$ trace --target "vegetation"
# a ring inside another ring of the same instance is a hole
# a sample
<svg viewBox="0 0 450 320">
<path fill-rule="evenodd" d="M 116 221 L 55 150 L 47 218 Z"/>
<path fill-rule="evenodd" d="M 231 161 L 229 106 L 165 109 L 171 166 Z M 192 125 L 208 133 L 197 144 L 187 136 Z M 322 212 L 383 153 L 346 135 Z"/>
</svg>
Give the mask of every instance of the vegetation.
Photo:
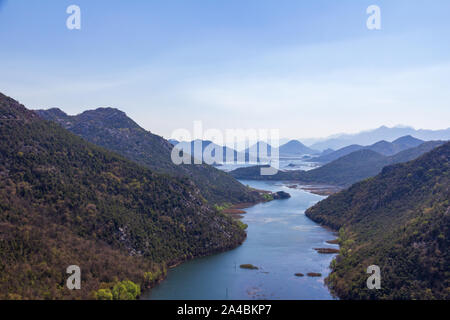
<svg viewBox="0 0 450 320">
<path fill-rule="evenodd" d="M 93 294 L 96 300 L 136 300 L 140 296 L 141 292 L 140 286 L 128 280 L 124 280 L 126 281 L 117 282 L 110 284 L 104 284 L 106 283 L 101 284 L 102 288 L 95 292 Z"/>
<path fill-rule="evenodd" d="M 260 269 L 258 267 L 251 264 L 242 264 L 241 263 L 240 268 L 245 269 L 256 270 Z"/>
<path fill-rule="evenodd" d="M 320 273 L 311 272 L 306 274 L 308 275 L 306 276 L 313 277 L 320 277 L 323 275 Z"/>
<path fill-rule="evenodd" d="M 334 254 L 339 253 L 339 249 L 329 248 L 317 248 L 313 249 L 315 250 L 319 253 L 324 254 Z"/>
<path fill-rule="evenodd" d="M 345 299 L 450 299 L 450 209 L 449 205 L 450 193 L 450 142 L 411 162 L 385 167 L 379 175 L 356 184 L 348 189 L 331 196 L 306 211 L 306 215 L 315 221 L 339 231 L 340 254 L 331 264 L 333 271 L 326 280 L 335 295 Z M 381 269 L 381 290 L 369 290 L 366 285 L 367 277 L 366 270 L 369 265 L 378 265 Z"/>
<path fill-rule="evenodd" d="M 145 130 L 138 125 L 123 112 L 112 108 L 101 108 L 88 111 L 76 116 L 69 116 L 59 109 L 41 110 L 36 112 L 43 118 L 57 123 L 74 133 L 95 144 L 117 153 L 129 159 L 147 167 L 156 172 L 168 174 L 175 176 L 188 177 L 200 191 L 202 196 L 212 204 L 221 205 L 228 202 L 236 203 L 247 202 L 256 202 L 261 200 L 259 193 L 251 190 L 226 173 L 206 164 L 198 165 L 191 164 L 175 165 L 171 159 L 173 145 L 163 138 Z"/>
<path fill-rule="evenodd" d="M 248 227 L 248 225 L 244 223 L 240 220 L 236 220 L 237 223 L 242 230 L 246 230 Z"/>
<path fill-rule="evenodd" d="M 111 298 L 133 298 L 140 291 L 135 288 L 147 288 L 164 276 L 166 266 L 194 257 L 206 255 L 232 248 L 240 244 L 245 238 L 245 233 L 236 222 L 205 204 L 201 191 L 186 178 L 157 174 L 98 146 L 89 143 L 54 123 L 42 120 L 12 99 L 0 94 L 0 299 L 62 299 Z M 79 265 L 82 271 L 81 290 L 67 290 L 66 285 L 66 268 L 70 265 Z M 101 283 L 116 283 L 111 287 L 101 287 Z M 119 282 L 126 279 L 132 282 Z M 133 287 L 133 282 L 140 287 Z"/>
<path fill-rule="evenodd" d="M 274 200 L 274 196 L 272 194 L 268 193 L 264 193 L 263 196 L 264 200 L 266 201 L 270 201 Z"/>
</svg>

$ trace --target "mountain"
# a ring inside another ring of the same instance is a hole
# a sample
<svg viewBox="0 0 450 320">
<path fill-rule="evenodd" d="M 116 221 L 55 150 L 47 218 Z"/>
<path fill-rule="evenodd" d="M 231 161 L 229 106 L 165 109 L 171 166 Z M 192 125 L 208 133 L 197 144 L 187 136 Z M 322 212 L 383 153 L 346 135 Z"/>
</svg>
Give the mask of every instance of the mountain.
<svg viewBox="0 0 450 320">
<path fill-rule="evenodd" d="M 207 255 L 235 247 L 246 238 L 245 231 L 238 223 L 209 206 L 202 196 L 202 192 L 187 178 L 155 173 L 147 168 L 88 142 L 52 122 L 43 120 L 13 99 L 0 94 L 0 199 L 0 299 L 83 299 L 96 297 L 94 292 L 100 288 L 104 290 L 118 281 L 130 280 L 144 288 L 153 284 L 162 277 L 167 266 L 195 257 Z M 71 265 L 79 265 L 82 271 L 82 290 L 68 290 L 65 286 L 67 277 L 66 268 Z M 114 120 L 108 129 L 112 136 L 120 133 L 111 127 L 123 128 L 125 119 L 119 111 L 108 111 Z M 93 121 L 90 116 L 85 118 L 86 124 L 79 124 L 79 130 L 90 130 L 89 121 Z M 131 286 L 137 290 L 135 285 L 126 281 L 126 286 Z M 167 148 L 163 140 L 157 140 L 162 143 L 161 148 Z M 129 136 L 133 136 L 130 131 L 125 131 Z"/>
<path fill-rule="evenodd" d="M 366 148 L 384 155 L 390 156 L 398 153 L 404 150 L 416 147 L 425 142 L 421 140 L 408 135 L 408 136 L 401 137 L 390 143 L 386 141 L 380 141 Z"/>
<path fill-rule="evenodd" d="M 358 151 L 364 149 L 364 147 L 360 145 L 351 145 L 344 147 L 335 151 L 326 153 L 326 154 L 316 157 L 312 158 L 308 161 L 323 163 L 327 163 L 338 159 L 339 158 L 352 153 L 353 152 Z"/>
<path fill-rule="evenodd" d="M 409 135 L 398 138 L 391 143 L 396 147 L 398 151 L 394 153 L 396 153 L 400 151 L 416 147 L 422 144 L 425 141 L 416 138 L 410 135 Z"/>
<path fill-rule="evenodd" d="M 437 147 L 441 146 L 445 142 L 439 141 L 424 142 L 420 146 L 402 151 L 392 156 L 385 156 L 369 149 L 362 149 L 340 158 L 321 167 L 305 172 L 304 177 L 307 181 L 318 183 L 342 186 L 347 186 L 367 178 L 377 175 L 386 166 L 413 160 Z"/>
<path fill-rule="evenodd" d="M 450 140 L 450 128 L 439 130 L 425 130 L 421 129 L 419 130 L 409 127 L 395 127 L 391 128 L 383 126 L 374 130 L 366 131 L 355 134 L 342 134 L 334 136 L 324 140 L 313 143 L 309 148 L 320 150 L 324 150 L 328 148 L 331 148 L 336 150 L 353 144 L 364 145 L 370 145 L 382 140 L 388 141 L 393 141 L 398 138 L 410 135 L 425 141 L 440 140 Z"/>
<path fill-rule="evenodd" d="M 305 212 L 307 216 L 317 222 L 339 231 L 340 255 L 331 263 L 332 271 L 327 282 L 333 293 L 344 299 L 450 299 L 450 256 L 449 252 L 450 244 L 450 142 L 413 161 L 386 167 L 375 177 L 361 182 L 320 202 Z M 366 283 L 368 276 L 366 269 L 373 264 L 379 266 L 381 273 L 381 290 L 368 290 Z"/>
<path fill-rule="evenodd" d="M 315 154 L 319 152 L 310 148 L 309 148 L 297 140 L 292 140 L 279 147 L 279 153 L 281 157 L 295 157 L 299 156 Z"/>
<path fill-rule="evenodd" d="M 376 174 L 379 172 L 385 163 L 385 157 L 382 155 L 370 150 L 360 150 L 353 153 L 349 154 L 321 167 L 307 171 L 299 170 L 279 171 L 276 175 L 270 176 L 260 176 L 260 170 L 261 166 L 248 167 L 235 169 L 229 173 L 238 179 L 251 180 L 270 180 L 293 181 L 297 181 L 308 184 L 312 183 L 317 184 L 335 185 L 344 186 Z"/>
<path fill-rule="evenodd" d="M 351 145 L 318 157 L 310 159 L 310 161 L 325 163 L 327 163 L 346 155 L 359 150 L 366 149 L 379 153 L 386 156 L 390 156 L 410 148 L 416 147 L 425 142 L 415 138 L 411 136 L 404 136 L 392 142 L 388 142 L 384 140 L 376 142 L 376 143 L 369 146 Z"/>
<path fill-rule="evenodd" d="M 252 152 L 253 162 L 259 161 L 263 162 L 268 161 L 268 156 L 270 156 L 272 151 L 272 146 L 264 142 L 260 141 L 244 150 L 243 152 L 239 152 L 233 149 L 224 146 L 220 146 L 208 140 L 196 140 L 189 142 L 179 142 L 168 140 L 179 149 L 187 150 L 191 150 L 191 154 L 195 157 L 200 158 L 195 154 L 199 153 L 203 154 L 206 150 L 208 154 L 216 155 L 213 150 L 218 150 L 222 147 L 223 158 L 222 162 L 232 162 L 240 160 L 247 162 L 250 162 L 250 152 Z M 317 154 L 318 152 L 307 147 L 297 140 L 292 140 L 279 147 L 279 156 L 284 157 L 297 157 L 308 154 Z M 201 148 L 198 153 L 195 149 L 195 145 L 196 141 Z M 263 148 L 268 151 L 266 157 L 262 157 Z M 231 155 L 231 160 L 226 158 L 227 154 Z"/>
<path fill-rule="evenodd" d="M 420 144 L 419 146 L 402 151 L 388 158 L 389 164 L 395 164 L 409 161 L 413 160 L 430 151 L 444 144 L 446 142 L 444 141 L 431 141 Z"/>
<path fill-rule="evenodd" d="M 102 108 L 87 111 L 75 116 L 69 116 L 62 111 L 54 108 L 54 109 L 35 111 L 38 115 L 45 119 L 53 121 L 70 131 L 97 145 L 101 146 L 160 173 L 190 178 L 200 190 L 203 197 L 213 204 L 248 202 L 254 202 L 258 200 L 258 195 L 253 192 L 226 173 L 206 164 L 197 165 L 191 164 L 175 165 L 171 159 L 171 153 L 174 146 L 163 138 L 143 129 L 123 112 L 113 108 Z M 212 142 L 204 142 L 205 146 Z"/>
<path fill-rule="evenodd" d="M 319 184 L 325 184 L 343 186 L 347 186 L 353 183 L 377 174 L 388 163 L 386 157 L 376 152 L 366 149 L 362 149 L 342 157 L 332 162 L 318 168 L 309 171 L 305 171 L 301 176 L 302 179 L 307 182 L 313 182 Z"/>
<path fill-rule="evenodd" d="M 251 167 L 241 168 L 231 171 L 230 174 L 238 179 L 257 180 L 270 180 L 299 181 L 303 183 L 333 185 L 344 187 L 359 181 L 377 175 L 386 166 L 398 163 L 410 161 L 435 148 L 445 143 L 438 140 L 434 142 L 426 142 L 415 148 L 408 149 L 389 157 L 383 155 L 369 149 L 362 149 L 343 156 L 333 161 L 315 169 L 307 171 L 300 170 L 280 171 L 275 175 L 271 176 L 260 176 L 260 167 Z"/>
<path fill-rule="evenodd" d="M 334 150 L 330 148 L 323 150 L 320 154 L 320 156 L 324 156 L 330 154 L 335 151 L 336 150 Z"/>
<path fill-rule="evenodd" d="M 271 145 L 267 143 L 262 141 L 258 141 L 258 142 L 248 148 L 244 150 L 246 162 L 265 162 L 269 161 L 269 158 L 272 154 L 272 147 Z"/>
</svg>

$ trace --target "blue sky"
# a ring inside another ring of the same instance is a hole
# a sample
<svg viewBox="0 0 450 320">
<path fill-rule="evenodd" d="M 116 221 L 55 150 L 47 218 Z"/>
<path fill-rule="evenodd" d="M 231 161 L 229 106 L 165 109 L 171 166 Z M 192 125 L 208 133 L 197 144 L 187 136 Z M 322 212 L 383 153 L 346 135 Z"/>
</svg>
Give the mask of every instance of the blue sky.
<svg viewBox="0 0 450 320">
<path fill-rule="evenodd" d="M 71 114 L 102 106 L 119 107 L 145 128 L 167 137 L 177 128 L 192 128 L 193 120 L 202 120 L 204 128 L 279 128 L 283 137 L 299 138 L 324 136 L 340 132 L 354 132 L 384 125 L 409 125 L 418 128 L 437 129 L 450 127 L 450 4 L 449 0 L 417 1 L 317 0 L 313 1 L 287 0 L 166 0 L 152 1 L 56 0 L 52 1 L 0 0 L 0 91 L 13 97 L 32 109 L 58 107 Z M 366 8 L 373 3 L 381 7 L 382 30 L 372 32 L 366 28 Z M 66 25 L 66 9 L 71 3 L 81 7 L 81 30 L 67 30 Z"/>
</svg>

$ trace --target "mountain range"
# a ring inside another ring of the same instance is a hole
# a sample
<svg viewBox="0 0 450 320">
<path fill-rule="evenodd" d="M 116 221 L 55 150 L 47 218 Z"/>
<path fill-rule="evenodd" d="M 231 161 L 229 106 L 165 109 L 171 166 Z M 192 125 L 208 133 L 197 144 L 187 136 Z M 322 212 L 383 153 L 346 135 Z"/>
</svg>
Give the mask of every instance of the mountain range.
<svg viewBox="0 0 450 320">
<path fill-rule="evenodd" d="M 354 134 L 340 134 L 324 139 L 315 140 L 305 139 L 302 141 L 311 147 L 312 149 L 323 150 L 330 148 L 336 150 L 353 144 L 366 145 L 370 145 L 383 140 L 391 142 L 401 137 L 410 135 L 417 138 L 425 141 L 440 140 L 450 140 L 450 128 L 439 130 L 427 130 L 421 129 L 417 130 L 411 127 L 399 126 L 390 128 L 386 126 L 381 126 L 379 128 Z"/>
<path fill-rule="evenodd" d="M 433 141 L 423 143 L 417 147 L 408 149 L 391 156 L 386 156 L 369 149 L 363 149 L 352 152 L 320 167 L 307 171 L 299 170 L 279 171 L 276 175 L 270 176 L 264 176 L 260 175 L 260 170 L 261 166 L 256 166 L 235 169 L 229 173 L 237 179 L 258 180 L 269 180 L 296 181 L 306 184 L 316 184 L 333 185 L 342 187 L 346 187 L 361 180 L 374 176 L 380 172 L 385 166 L 412 160 L 429 151 L 445 143 L 441 141 Z"/>
<path fill-rule="evenodd" d="M 170 174 L 176 176 L 189 177 L 199 189 L 205 199 L 214 204 L 252 202 L 258 201 L 258 194 L 256 194 L 227 174 L 207 164 L 185 164 L 177 165 L 172 162 L 171 155 L 173 146 L 169 141 L 142 128 L 131 119 L 122 111 L 112 108 L 99 108 L 95 110 L 89 110 L 74 116 L 68 115 L 59 109 L 55 108 L 47 110 L 37 110 L 36 113 L 43 118 L 57 123 L 66 129 L 82 137 L 88 141 L 115 152 L 156 172 Z M 203 148 L 212 143 L 204 141 Z"/>
<path fill-rule="evenodd" d="M 268 143 L 261 141 L 254 144 L 242 151 L 237 151 L 234 149 L 224 146 L 220 146 L 211 141 L 205 140 L 196 140 L 188 142 L 181 142 L 169 139 L 169 142 L 174 146 L 180 149 L 187 150 L 191 150 L 193 157 L 200 158 L 197 154 L 196 156 L 195 143 L 198 143 L 201 147 L 201 156 L 206 149 L 207 154 L 215 155 L 214 150 L 220 150 L 221 147 L 223 156 L 222 162 L 216 162 L 219 163 L 223 163 L 243 160 L 246 162 L 267 162 L 272 154 L 273 147 Z M 280 146 L 278 151 L 280 157 L 301 157 L 307 155 L 321 154 L 319 151 L 309 148 L 299 141 L 297 140 L 291 140 Z M 231 157 L 227 159 L 226 155 L 231 155 Z"/>
<path fill-rule="evenodd" d="M 281 145 L 279 149 L 279 153 L 281 157 L 297 157 L 307 155 L 311 155 L 320 153 L 319 151 L 315 150 L 312 149 L 304 145 L 304 144 L 297 140 L 291 140 L 285 144 Z"/>
<path fill-rule="evenodd" d="M 384 140 L 375 143 L 369 146 L 364 146 L 353 144 L 337 150 L 332 152 L 327 152 L 327 153 L 311 159 L 309 160 L 311 161 L 323 163 L 327 163 L 349 154 L 356 151 L 364 149 L 373 151 L 381 154 L 386 156 L 390 156 L 407 149 L 419 146 L 421 144 L 425 142 L 409 135 L 399 138 L 392 142 L 388 142 Z"/>
</svg>

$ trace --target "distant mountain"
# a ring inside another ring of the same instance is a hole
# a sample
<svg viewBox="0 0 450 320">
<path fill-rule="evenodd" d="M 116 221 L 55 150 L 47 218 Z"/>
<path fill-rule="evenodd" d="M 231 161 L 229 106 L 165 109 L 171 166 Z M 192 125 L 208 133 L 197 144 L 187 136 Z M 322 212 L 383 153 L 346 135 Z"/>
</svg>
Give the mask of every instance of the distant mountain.
<svg viewBox="0 0 450 320">
<path fill-rule="evenodd" d="M 258 141 L 257 143 L 253 145 L 246 149 L 245 150 L 245 156 L 246 162 L 255 162 L 253 161 L 262 162 L 267 162 L 269 158 L 272 154 L 272 147 L 271 145 L 267 143 L 262 141 Z"/>
<path fill-rule="evenodd" d="M 171 153 L 174 146 L 163 138 L 143 129 L 138 125 L 123 112 L 113 108 L 98 108 L 100 109 L 86 111 L 76 116 L 69 116 L 59 109 L 39 110 L 35 112 L 45 119 L 53 121 L 72 132 L 97 145 L 101 146 L 139 163 L 157 172 L 170 174 L 176 176 L 189 177 L 200 190 L 203 197 L 212 203 L 217 204 L 229 202 L 235 203 L 242 202 L 253 202 L 258 199 L 258 195 L 251 191 L 226 173 L 206 164 L 198 165 L 191 164 L 175 165 L 171 159 Z M 205 146 L 212 142 L 204 142 Z"/>
<path fill-rule="evenodd" d="M 348 146 L 327 154 L 311 159 L 311 161 L 324 163 L 328 163 L 341 157 L 356 151 L 364 149 L 370 150 L 381 154 L 387 156 L 393 155 L 404 150 L 418 146 L 424 142 L 411 136 L 404 136 L 392 142 L 388 142 L 383 140 L 369 146 L 353 145 Z"/>
<path fill-rule="evenodd" d="M 310 155 L 320 153 L 316 150 L 312 150 L 314 149 L 309 148 L 297 140 L 292 140 L 287 143 L 279 147 L 279 153 L 281 157 L 296 157 L 306 155 Z"/>
<path fill-rule="evenodd" d="M 450 299 L 450 257 L 449 253 L 450 243 L 450 190 L 450 142 L 413 161 L 386 167 L 375 177 L 356 184 L 348 189 L 331 196 L 306 211 L 306 215 L 315 221 L 339 231 L 340 254 L 331 264 L 332 272 L 326 280 L 333 293 L 343 299 L 393 299 L 397 300 Z M 366 283 L 368 278 L 367 268 L 372 265 L 379 266 L 381 274 L 381 290 L 369 290 Z"/>
<path fill-rule="evenodd" d="M 425 141 L 416 138 L 410 135 L 409 135 L 398 138 L 391 143 L 398 149 L 395 150 L 400 150 L 400 151 L 416 147 L 422 144 Z"/>
<path fill-rule="evenodd" d="M 270 157 L 272 154 L 272 146 L 264 142 L 260 141 L 241 152 L 235 150 L 224 146 L 223 147 L 216 144 L 211 141 L 203 140 L 195 140 L 188 142 L 181 142 L 173 141 L 173 144 L 180 149 L 187 150 L 191 150 L 191 154 L 196 158 L 201 157 L 206 149 L 208 154 L 215 156 L 215 152 L 211 150 L 218 150 L 222 149 L 223 158 L 222 162 L 233 162 L 241 160 L 247 162 L 268 162 Z M 318 152 L 307 147 L 297 140 L 292 140 L 281 146 L 278 151 L 280 157 L 299 157 L 305 155 L 317 154 Z M 195 151 L 195 141 L 201 147 L 200 152 Z M 227 155 L 231 155 L 231 157 L 227 159 Z M 195 154 L 200 153 L 200 157 Z M 250 152 L 252 153 L 250 158 Z"/>
<path fill-rule="evenodd" d="M 362 149 L 342 157 L 323 166 L 309 171 L 305 173 L 305 178 L 309 181 L 326 184 L 336 185 L 345 187 L 362 180 L 377 175 L 386 166 L 413 160 L 445 143 L 441 141 L 426 142 L 417 147 L 408 149 L 391 156 L 385 156 L 369 149 Z"/>
<path fill-rule="evenodd" d="M 413 148 L 407 149 L 392 156 L 388 158 L 389 160 L 389 164 L 393 164 L 405 162 L 413 160 L 426 153 L 440 146 L 445 143 L 447 142 L 444 141 L 431 141 L 420 144 L 419 146 Z"/>
<path fill-rule="evenodd" d="M 353 152 L 358 151 L 364 149 L 364 147 L 360 145 L 350 145 L 332 152 L 329 152 L 323 155 L 316 157 L 311 158 L 310 161 L 315 162 L 323 163 L 327 163 L 336 160 Z"/>
<path fill-rule="evenodd" d="M 302 176 L 303 180 L 320 184 L 327 184 L 332 185 L 347 186 L 371 176 L 377 175 L 388 162 L 386 157 L 376 152 L 366 149 L 362 149 L 346 155 L 323 166 L 309 171 L 304 172 Z"/>
<path fill-rule="evenodd" d="M 336 150 L 334 150 L 330 148 L 323 150 L 320 154 L 319 156 L 325 156 L 334 152 Z"/>
<path fill-rule="evenodd" d="M 246 237 L 243 228 L 229 217 L 218 212 L 206 203 L 200 190 L 187 178 L 156 173 L 103 148 L 90 143 L 53 122 L 43 120 L 13 99 L 0 94 L 0 201 L 0 299 L 80 299 L 95 298 L 95 291 L 101 288 L 105 289 L 119 281 L 130 280 L 144 288 L 154 284 L 164 276 L 167 266 L 196 257 L 219 252 L 239 245 Z M 98 139 L 108 138 L 115 142 L 114 136 L 135 137 L 134 130 L 147 140 L 133 141 L 136 148 L 154 138 L 164 151 L 168 143 L 155 137 L 147 138 L 147 133 L 136 127 L 124 129 L 134 124 L 117 110 L 100 110 L 91 114 L 84 114 L 78 122 L 59 113 L 57 119 L 73 130 L 99 134 Z M 69 265 L 79 265 L 82 271 L 82 290 L 67 290 L 65 284 L 67 277 L 65 270 Z M 104 130 L 94 130 L 102 122 Z M 135 296 L 141 289 L 136 289 Z"/>
<path fill-rule="evenodd" d="M 309 147 L 319 150 L 323 150 L 330 148 L 336 150 L 347 146 L 356 144 L 365 146 L 366 145 L 370 145 L 383 140 L 391 142 L 401 137 L 409 135 L 425 141 L 440 140 L 450 140 L 450 128 L 439 130 L 425 130 L 421 129 L 419 130 L 409 127 L 395 127 L 391 128 L 384 126 L 374 130 L 366 131 L 355 134 L 342 134 L 314 143 Z"/>
<path fill-rule="evenodd" d="M 437 140 L 436 142 L 426 142 L 417 147 L 405 150 L 392 156 L 385 156 L 369 149 L 362 149 L 343 156 L 333 161 L 315 169 L 307 171 L 299 170 L 281 171 L 272 176 L 260 176 L 260 167 L 251 167 L 241 168 L 231 171 L 230 174 L 238 179 L 257 180 L 273 180 L 298 181 L 303 183 L 316 184 L 336 185 L 345 187 L 362 180 L 376 175 L 381 171 L 383 167 L 397 163 L 410 161 L 435 148 L 445 143 Z"/>
</svg>

